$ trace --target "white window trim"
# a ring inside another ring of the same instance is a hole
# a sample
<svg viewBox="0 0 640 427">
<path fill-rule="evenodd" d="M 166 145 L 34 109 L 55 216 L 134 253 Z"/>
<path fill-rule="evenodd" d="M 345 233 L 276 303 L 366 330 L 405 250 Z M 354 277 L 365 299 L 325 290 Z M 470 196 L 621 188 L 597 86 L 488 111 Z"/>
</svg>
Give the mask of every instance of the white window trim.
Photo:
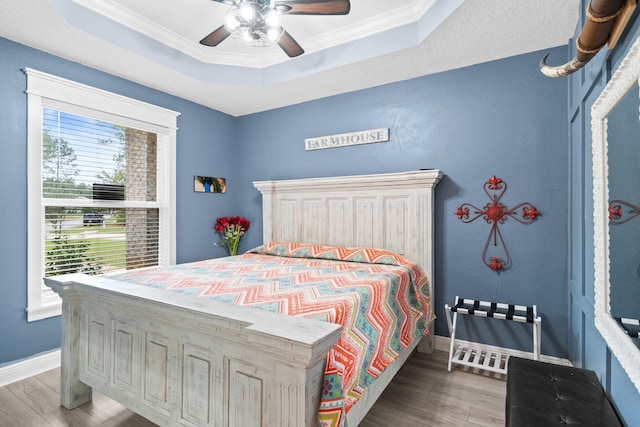
<svg viewBox="0 0 640 427">
<path fill-rule="evenodd" d="M 28 145 L 28 256 L 28 287 L 27 318 L 29 322 L 59 315 L 61 314 L 61 299 L 52 291 L 43 285 L 44 267 L 44 232 L 42 226 L 44 211 L 42 203 L 42 110 L 44 106 L 61 102 L 65 104 L 121 117 L 124 122 L 134 121 L 148 125 L 148 130 L 158 133 L 158 143 L 164 143 L 163 160 L 167 166 L 168 173 L 158 177 L 158 198 L 164 200 L 161 216 L 167 215 L 160 245 L 164 249 L 158 261 L 162 265 L 176 264 L 176 148 L 177 118 L 180 113 L 123 96 L 31 69 L 25 68 L 27 80 L 28 118 L 27 141 Z"/>
</svg>

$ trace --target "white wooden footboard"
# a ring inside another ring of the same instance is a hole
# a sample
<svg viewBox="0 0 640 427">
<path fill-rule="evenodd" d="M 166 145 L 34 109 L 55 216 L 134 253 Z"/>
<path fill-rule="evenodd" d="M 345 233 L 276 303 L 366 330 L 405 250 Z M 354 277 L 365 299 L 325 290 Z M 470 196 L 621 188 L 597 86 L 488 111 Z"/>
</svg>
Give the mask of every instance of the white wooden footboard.
<svg viewBox="0 0 640 427">
<path fill-rule="evenodd" d="M 47 284 L 63 298 L 63 319 L 61 404 L 70 409 L 91 400 L 91 388 L 96 389 L 154 422 L 164 426 L 316 426 L 319 401 L 326 354 L 340 336 L 340 325 L 296 317 L 287 317 L 259 310 L 184 296 L 98 277 L 76 274 L 45 279 Z"/>
</svg>

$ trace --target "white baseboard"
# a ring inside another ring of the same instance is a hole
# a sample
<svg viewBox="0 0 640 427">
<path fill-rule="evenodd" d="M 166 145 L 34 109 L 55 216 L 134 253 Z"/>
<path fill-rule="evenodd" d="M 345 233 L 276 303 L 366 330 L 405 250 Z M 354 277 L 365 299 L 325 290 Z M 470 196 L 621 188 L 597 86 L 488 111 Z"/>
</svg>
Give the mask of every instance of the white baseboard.
<svg viewBox="0 0 640 427">
<path fill-rule="evenodd" d="M 20 360 L 16 362 L 0 368 L 0 387 L 16 382 L 52 369 L 59 367 L 61 363 L 61 354 L 60 349 L 49 352 L 39 354 L 29 358 Z"/>
<path fill-rule="evenodd" d="M 467 346 L 471 345 L 475 348 L 508 355 L 509 356 L 519 357 L 533 359 L 533 353 L 513 349 L 494 346 L 456 339 L 456 344 Z M 435 350 L 442 351 L 449 353 L 450 347 L 450 337 L 435 336 Z M 567 359 L 541 354 L 540 357 L 540 361 L 545 362 L 568 366 L 572 366 L 572 363 Z"/>
</svg>

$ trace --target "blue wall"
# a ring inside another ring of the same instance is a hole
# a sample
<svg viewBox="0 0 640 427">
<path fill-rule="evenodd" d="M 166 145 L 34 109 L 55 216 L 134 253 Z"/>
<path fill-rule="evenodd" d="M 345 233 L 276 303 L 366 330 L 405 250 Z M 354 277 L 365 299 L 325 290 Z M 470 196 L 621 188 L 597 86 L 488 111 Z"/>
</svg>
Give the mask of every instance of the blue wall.
<svg viewBox="0 0 640 427">
<path fill-rule="evenodd" d="M 27 136 L 26 76 L 21 70 L 26 67 L 35 69 L 181 112 L 178 119 L 177 156 L 177 261 L 184 262 L 222 255 L 222 249 L 212 247 L 216 239 L 213 233 L 212 224 L 218 216 L 230 214 L 237 187 L 234 171 L 235 118 L 201 106 L 59 58 L 0 38 L 0 181 L 2 185 L 2 196 L 0 200 L 0 222 L 3 226 L 0 250 L 0 269 L 2 276 L 0 283 L 0 365 L 60 347 L 60 317 L 27 323 L 25 309 L 27 302 Z M 226 195 L 193 193 L 193 175 L 220 176 L 229 178 L 229 191 Z"/>
<path fill-rule="evenodd" d="M 639 427 L 638 408 L 640 404 L 640 395 L 594 325 L 593 215 L 591 141 L 591 107 L 632 44 L 640 35 L 640 22 L 637 18 L 640 10 L 636 9 L 631 25 L 625 32 L 613 51 L 601 50 L 584 69 L 570 76 L 569 83 L 569 213 L 568 305 L 569 317 L 569 354 L 575 365 L 594 370 L 599 376 L 601 382 L 626 424 L 631 427 Z M 583 0 L 580 10 L 584 11 L 589 1 Z M 572 55 L 576 52 L 572 46 Z"/>
<path fill-rule="evenodd" d="M 239 172 L 243 182 L 240 189 L 238 210 L 254 222 L 242 243 L 244 250 L 261 242 L 261 198 L 250 182 L 264 180 L 404 171 L 422 168 L 440 168 L 446 176 L 436 189 L 435 279 L 438 335 L 448 335 L 443 308 L 445 302 L 453 303 L 455 296 L 537 305 L 543 319 L 542 352 L 567 358 L 566 275 L 567 243 L 567 79 L 546 79 L 538 70 L 538 63 L 543 53 L 539 52 L 305 103 L 240 118 L 238 129 Z M 481 219 L 469 224 L 462 223 L 454 214 L 458 206 L 467 201 L 481 207 L 490 201 L 483 191 L 483 184 L 492 174 L 503 178 L 509 186 L 502 200 L 508 208 L 528 200 L 543 213 L 532 225 L 523 225 L 510 218 L 501 228 L 513 261 L 513 268 L 496 274 L 482 263 L 481 254 L 490 226 Z M 464 318 L 459 337 L 531 351 L 530 326 L 482 319 Z M 390 127 L 391 142 L 305 152 L 304 138 L 368 129 Z M 566 58 L 566 47 L 552 51 L 555 58 Z"/>
</svg>

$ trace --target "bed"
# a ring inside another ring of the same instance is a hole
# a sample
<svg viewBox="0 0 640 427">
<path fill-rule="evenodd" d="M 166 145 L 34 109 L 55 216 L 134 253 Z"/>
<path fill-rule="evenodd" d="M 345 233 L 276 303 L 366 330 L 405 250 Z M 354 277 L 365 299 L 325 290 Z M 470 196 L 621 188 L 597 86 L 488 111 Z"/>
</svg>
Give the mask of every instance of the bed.
<svg viewBox="0 0 640 427">
<path fill-rule="evenodd" d="M 110 277 L 75 274 L 44 279 L 45 283 L 61 296 L 63 301 L 62 328 L 61 405 L 71 409 L 91 400 L 92 389 L 96 389 L 162 426 L 316 426 L 326 379 L 327 360 L 341 339 L 342 328 L 335 323 L 299 316 L 286 316 L 259 308 L 235 305 L 209 298 L 197 298 L 188 292 L 168 292 L 153 285 L 147 286 Z M 442 176 L 438 169 L 399 173 L 276 181 L 253 182 L 262 195 L 263 217 L 263 248 L 274 242 L 309 242 L 314 247 L 378 248 L 391 251 L 418 264 L 428 279 L 424 294 L 433 299 L 433 191 Z M 357 426 L 391 379 L 414 350 L 433 352 L 433 331 L 405 346 L 359 395 L 346 414 L 325 416 L 323 424 Z"/>
</svg>

